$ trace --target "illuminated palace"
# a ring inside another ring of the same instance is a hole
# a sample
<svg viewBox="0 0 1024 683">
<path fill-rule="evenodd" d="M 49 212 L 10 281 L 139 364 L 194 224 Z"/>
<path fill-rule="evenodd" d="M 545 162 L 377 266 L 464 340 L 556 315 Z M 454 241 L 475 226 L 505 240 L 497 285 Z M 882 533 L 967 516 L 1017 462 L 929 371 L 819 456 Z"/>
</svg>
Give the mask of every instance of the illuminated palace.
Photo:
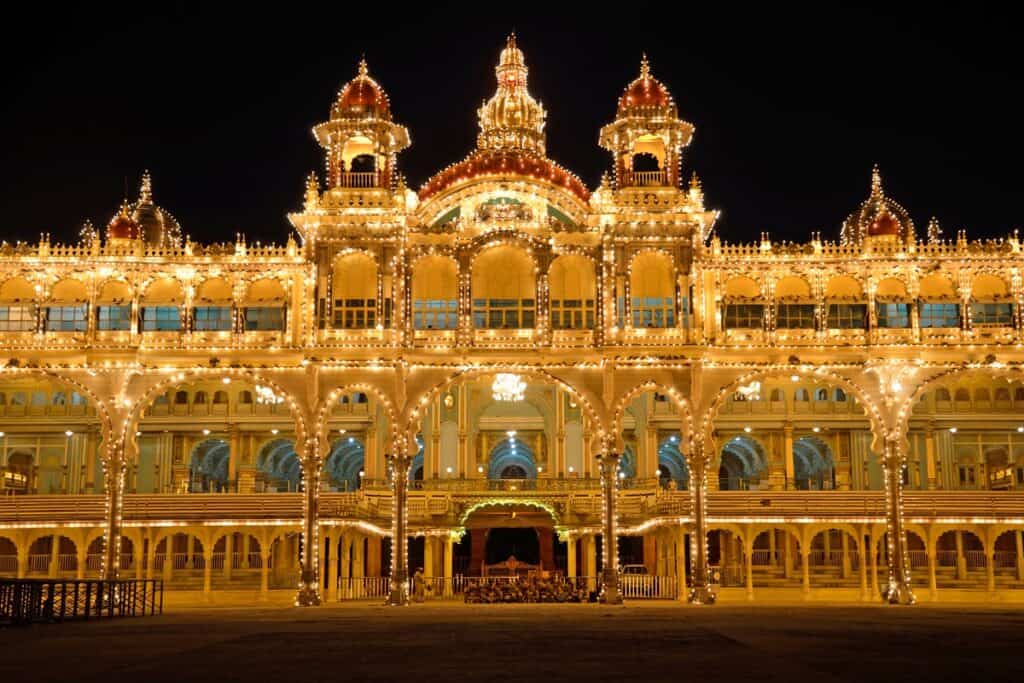
<svg viewBox="0 0 1024 683">
<path fill-rule="evenodd" d="M 458 597 L 468 583 L 525 575 L 572 578 L 611 604 L 625 597 L 665 597 L 701 603 L 785 592 L 901 603 L 968 596 L 1011 600 L 1024 585 L 1024 284 L 1020 240 L 944 240 L 934 220 L 923 232 L 885 191 L 880 171 L 865 175 L 865 200 L 838 226 L 837 241 L 725 243 L 682 156 L 694 131 L 645 59 L 597 138 L 611 160 L 600 186 L 592 188 L 546 156 L 545 108 L 529 94 L 525 57 L 511 37 L 498 59 L 496 93 L 480 107 L 476 148 L 413 191 L 400 172 L 399 155 L 412 141 L 364 62 L 313 132 L 327 159 L 322 174 L 308 177 L 300 209 L 287 216 L 296 233 L 282 246 L 193 242 L 159 201 L 159 183 L 144 175 L 136 201 L 122 205 L 103 232 L 86 227 L 76 245 L 2 243 L 0 264 L 0 573 L 19 577 L 163 577 L 169 590 L 248 591 L 255 601 L 274 589 L 290 589 L 299 605 L 366 596 L 401 604 L 420 588 L 431 597 Z"/>
</svg>

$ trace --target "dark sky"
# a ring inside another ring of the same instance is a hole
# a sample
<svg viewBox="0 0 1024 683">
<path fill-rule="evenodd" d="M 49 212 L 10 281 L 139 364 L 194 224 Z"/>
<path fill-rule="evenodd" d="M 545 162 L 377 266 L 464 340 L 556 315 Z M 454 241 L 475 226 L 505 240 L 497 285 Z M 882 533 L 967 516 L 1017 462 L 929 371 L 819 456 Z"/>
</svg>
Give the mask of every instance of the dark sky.
<svg viewBox="0 0 1024 683">
<path fill-rule="evenodd" d="M 309 128 L 326 118 L 333 99 L 365 53 L 372 73 L 389 92 L 395 118 L 410 129 L 413 145 L 399 160 L 413 188 L 472 149 L 477 131 L 475 108 L 495 91 L 493 68 L 507 32 L 515 28 L 530 68 L 530 89 L 548 108 L 548 154 L 595 187 L 610 158 L 597 144 L 598 129 L 613 118 L 617 97 L 637 72 L 640 53 L 647 51 L 655 74 L 674 94 L 682 117 L 696 125 L 695 140 L 684 156 L 684 174 L 696 169 L 703 181 L 708 205 L 723 210 L 719 230 L 730 241 L 750 240 L 766 229 L 778 239 L 805 239 L 813 229 L 835 238 L 841 220 L 867 195 L 871 164 L 880 163 L 888 193 L 907 207 L 921 233 L 930 216 L 938 216 L 948 236 L 962 226 L 976 237 L 1006 235 L 1024 218 L 1019 200 L 1024 153 L 1017 102 L 1024 83 L 1014 24 L 1002 13 L 971 2 L 946 15 L 938 6 L 896 10 L 813 5 L 782 9 L 782 2 L 747 11 L 738 3 L 630 3 L 613 14 L 592 2 L 560 17 L 556 2 L 489 17 L 480 7 L 424 3 L 404 9 L 397 3 L 273 3 L 270 10 L 258 3 L 213 8 L 214 4 L 136 3 L 121 8 L 84 4 L 67 11 L 45 2 L 6 28 L 0 52 L 8 81 L 0 121 L 7 140 L 0 168 L 0 239 L 35 239 L 42 230 L 66 242 L 85 218 L 104 225 L 115 212 L 127 182 L 133 199 L 142 169 L 152 170 L 156 201 L 178 217 L 187 233 L 202 241 L 229 238 L 239 229 L 255 239 L 283 242 L 289 231 L 285 213 L 300 207 L 305 174 L 324 165 Z"/>
</svg>

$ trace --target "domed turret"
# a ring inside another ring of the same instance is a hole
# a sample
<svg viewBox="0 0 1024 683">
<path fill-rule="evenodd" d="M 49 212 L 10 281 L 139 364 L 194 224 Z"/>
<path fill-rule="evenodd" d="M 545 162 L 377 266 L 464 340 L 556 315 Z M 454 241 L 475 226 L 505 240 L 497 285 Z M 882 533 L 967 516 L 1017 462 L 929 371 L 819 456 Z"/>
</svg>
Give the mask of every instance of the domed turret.
<svg viewBox="0 0 1024 683">
<path fill-rule="evenodd" d="M 602 128 L 599 139 L 600 145 L 613 153 L 615 165 L 615 187 L 620 189 L 631 187 L 680 187 L 680 164 L 682 149 L 688 145 L 692 136 L 693 125 L 679 119 L 676 104 L 666 86 L 652 76 L 649 62 L 645 55 L 641 62 L 639 76 L 627 85 L 618 102 L 615 122 Z"/>
<path fill-rule="evenodd" d="M 106 239 L 108 243 L 115 243 L 119 241 L 131 241 L 139 239 L 140 235 L 140 231 L 138 223 L 132 218 L 129 212 L 130 208 L 126 200 L 122 204 L 119 213 L 115 215 L 107 226 Z"/>
<path fill-rule="evenodd" d="M 392 122 L 389 98 L 380 84 L 370 76 L 366 60 L 360 60 L 356 77 L 342 87 L 331 109 L 329 120 L 314 127 L 314 135 L 327 153 L 327 177 L 328 189 L 341 188 L 369 189 L 376 188 L 391 188 L 395 177 L 397 153 L 410 145 L 409 134 L 405 128 Z"/>
<path fill-rule="evenodd" d="M 872 173 L 871 191 L 869 196 L 844 222 L 841 229 L 840 241 L 844 244 L 861 244 L 868 238 L 874 238 L 890 240 L 907 241 L 914 233 L 913 224 L 906 209 L 884 194 L 879 168 L 875 166 Z"/>
<path fill-rule="evenodd" d="M 506 47 L 501 51 L 499 63 L 495 70 L 498 86 L 496 93 L 478 111 L 480 130 L 478 138 L 478 149 L 519 149 L 531 151 L 543 156 L 545 152 L 545 136 L 544 132 L 546 113 L 542 106 L 527 91 L 527 69 L 523 52 L 517 47 L 515 35 L 511 34 L 507 40 Z"/>
<path fill-rule="evenodd" d="M 180 248 L 182 241 L 182 230 L 180 224 L 170 213 L 153 202 L 152 183 L 150 174 L 147 170 L 142 177 L 138 201 L 133 205 L 132 218 L 138 225 L 141 238 L 147 245 L 170 248 Z"/>
</svg>

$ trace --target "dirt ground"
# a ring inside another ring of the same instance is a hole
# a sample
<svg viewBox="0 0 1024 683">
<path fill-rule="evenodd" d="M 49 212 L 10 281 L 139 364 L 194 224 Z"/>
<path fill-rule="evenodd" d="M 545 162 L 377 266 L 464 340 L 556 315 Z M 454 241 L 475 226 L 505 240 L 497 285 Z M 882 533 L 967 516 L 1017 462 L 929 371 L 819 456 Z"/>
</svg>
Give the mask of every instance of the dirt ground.
<svg viewBox="0 0 1024 683">
<path fill-rule="evenodd" d="M 696 607 L 672 603 L 638 603 L 619 608 L 590 605 L 468 605 L 439 603 L 397 608 L 352 603 L 306 610 L 272 605 L 260 608 L 173 607 L 161 616 L 98 622 L 55 624 L 0 630 L 0 681 L 218 681 L 523 681 L 527 680 L 646 681 L 878 681 L 973 681 L 1018 679 L 1024 672 L 1024 608 L 1018 606 L 920 605 L 911 607 L 723 605 Z"/>
</svg>

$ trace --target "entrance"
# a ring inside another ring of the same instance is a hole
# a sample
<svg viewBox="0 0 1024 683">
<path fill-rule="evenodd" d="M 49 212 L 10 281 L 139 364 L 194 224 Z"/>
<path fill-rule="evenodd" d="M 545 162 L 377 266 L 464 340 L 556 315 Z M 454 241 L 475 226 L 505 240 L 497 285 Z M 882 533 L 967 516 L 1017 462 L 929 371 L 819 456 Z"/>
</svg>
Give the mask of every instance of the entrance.
<svg viewBox="0 0 1024 683">
<path fill-rule="evenodd" d="M 461 541 L 455 545 L 453 558 L 456 571 L 468 576 L 496 575 L 505 572 L 534 571 L 564 573 L 567 568 L 567 551 L 565 543 L 559 541 L 551 516 L 547 511 L 526 505 L 507 504 L 481 508 L 473 512 L 465 522 L 466 532 Z"/>
</svg>

